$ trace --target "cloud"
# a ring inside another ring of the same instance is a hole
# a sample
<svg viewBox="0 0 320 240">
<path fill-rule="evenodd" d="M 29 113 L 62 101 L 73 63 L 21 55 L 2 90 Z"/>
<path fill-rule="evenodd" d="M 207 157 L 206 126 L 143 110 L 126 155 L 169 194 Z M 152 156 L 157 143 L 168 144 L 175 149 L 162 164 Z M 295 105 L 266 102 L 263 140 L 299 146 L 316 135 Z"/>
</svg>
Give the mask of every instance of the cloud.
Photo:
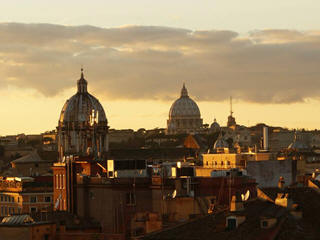
<svg viewBox="0 0 320 240">
<path fill-rule="evenodd" d="M 320 32 L 301 32 L 289 30 L 273 30 L 253 31 L 244 36 L 232 31 L 194 31 L 186 29 L 152 26 L 124 26 L 117 28 L 101 28 L 90 26 L 69 26 L 41 24 L 0 23 L 0 88 L 11 86 L 34 89 L 46 96 L 54 96 L 66 89 L 74 87 L 79 75 L 80 66 L 84 65 L 90 92 L 106 99 L 145 99 L 172 100 L 178 96 L 183 82 L 187 85 L 190 95 L 198 100 L 213 101 L 224 101 L 231 95 L 235 98 L 248 102 L 271 103 L 287 103 L 300 102 L 310 98 L 318 98 L 320 94 Z"/>
</svg>

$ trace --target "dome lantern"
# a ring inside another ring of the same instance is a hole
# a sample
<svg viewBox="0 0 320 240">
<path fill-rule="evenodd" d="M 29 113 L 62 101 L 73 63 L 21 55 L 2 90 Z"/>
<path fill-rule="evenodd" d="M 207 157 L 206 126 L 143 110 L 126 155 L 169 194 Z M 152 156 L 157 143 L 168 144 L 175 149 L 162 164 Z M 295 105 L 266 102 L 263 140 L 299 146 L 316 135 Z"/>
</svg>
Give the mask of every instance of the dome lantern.
<svg viewBox="0 0 320 240">
<path fill-rule="evenodd" d="M 188 92 L 185 86 L 185 83 L 184 83 L 182 88 L 181 91 L 181 97 L 188 97 Z"/>
<path fill-rule="evenodd" d="M 77 82 L 78 92 L 81 93 L 86 93 L 87 91 L 87 82 L 84 77 L 83 70 L 83 68 L 81 68 L 81 76 L 79 80 Z"/>
</svg>

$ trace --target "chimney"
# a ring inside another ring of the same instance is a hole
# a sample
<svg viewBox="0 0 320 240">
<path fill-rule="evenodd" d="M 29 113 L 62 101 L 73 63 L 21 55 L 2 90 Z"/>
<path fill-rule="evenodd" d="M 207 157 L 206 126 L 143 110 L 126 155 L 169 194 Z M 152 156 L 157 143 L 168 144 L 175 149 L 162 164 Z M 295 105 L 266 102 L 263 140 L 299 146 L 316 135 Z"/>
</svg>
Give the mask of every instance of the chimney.
<svg viewBox="0 0 320 240">
<path fill-rule="evenodd" d="M 232 212 L 236 212 L 244 210 L 244 206 L 242 201 L 241 198 L 235 195 L 233 195 L 230 203 L 230 211 Z"/>
<path fill-rule="evenodd" d="M 263 147 L 265 151 L 268 151 L 269 146 L 268 141 L 269 141 L 268 136 L 268 128 L 269 127 L 265 126 L 263 128 Z"/>
<path fill-rule="evenodd" d="M 281 175 L 278 181 L 278 188 L 280 189 L 284 189 L 285 181 L 283 177 Z"/>
</svg>

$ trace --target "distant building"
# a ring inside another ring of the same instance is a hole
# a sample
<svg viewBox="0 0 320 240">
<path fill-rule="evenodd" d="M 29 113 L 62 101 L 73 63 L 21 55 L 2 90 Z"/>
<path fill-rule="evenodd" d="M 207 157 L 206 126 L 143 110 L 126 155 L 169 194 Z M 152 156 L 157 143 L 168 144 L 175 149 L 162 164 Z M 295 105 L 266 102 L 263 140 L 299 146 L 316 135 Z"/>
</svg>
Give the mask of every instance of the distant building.
<svg viewBox="0 0 320 240">
<path fill-rule="evenodd" d="M 201 118 L 200 111 L 195 101 L 188 96 L 188 92 L 184 84 L 183 86 L 180 98 L 175 101 L 172 105 L 169 112 L 169 118 L 167 121 L 167 134 L 177 134 L 182 133 L 193 134 L 201 132 L 203 124 L 203 120 Z"/>
<path fill-rule="evenodd" d="M 51 160 L 46 160 L 42 159 L 36 151 L 34 151 L 30 153 L 15 160 L 11 161 L 11 165 L 12 167 L 11 171 L 11 175 L 16 176 L 39 176 L 43 175 L 50 174 L 53 161 Z"/>
<path fill-rule="evenodd" d="M 227 127 L 229 127 L 235 129 L 236 125 L 236 121 L 234 115 L 233 117 L 232 103 L 232 99 L 230 96 L 230 115 L 228 117 Z"/>
<path fill-rule="evenodd" d="M 271 160 L 272 158 L 272 154 L 268 153 L 259 152 L 257 153 L 251 152 L 241 153 L 231 152 L 229 153 L 221 153 L 203 154 L 203 167 L 206 168 L 210 168 L 214 170 L 223 170 L 236 168 L 241 169 L 245 169 L 249 161 L 262 161 Z"/>
<path fill-rule="evenodd" d="M 26 177 L 8 177 L 0 179 L 0 216 L 6 216 L 16 214 L 32 214 L 38 212 L 47 212 L 52 211 L 53 203 L 53 196 L 52 181 L 50 181 L 51 177 L 47 178 L 43 177 L 36 178 Z"/>
<path fill-rule="evenodd" d="M 216 118 L 214 118 L 214 122 L 210 125 L 209 133 L 215 133 L 220 132 L 221 129 L 220 126 L 216 120 Z"/>
<path fill-rule="evenodd" d="M 126 142 L 130 139 L 134 138 L 134 130 L 130 129 L 121 129 L 123 130 L 110 129 L 108 135 L 110 144 L 111 143 L 119 143 Z"/>
<path fill-rule="evenodd" d="M 52 222 L 37 222 L 27 214 L 20 215 L 10 216 L 4 217 L 0 223 L 1 240 L 35 240 L 33 239 L 56 240 L 56 224 Z"/>
</svg>

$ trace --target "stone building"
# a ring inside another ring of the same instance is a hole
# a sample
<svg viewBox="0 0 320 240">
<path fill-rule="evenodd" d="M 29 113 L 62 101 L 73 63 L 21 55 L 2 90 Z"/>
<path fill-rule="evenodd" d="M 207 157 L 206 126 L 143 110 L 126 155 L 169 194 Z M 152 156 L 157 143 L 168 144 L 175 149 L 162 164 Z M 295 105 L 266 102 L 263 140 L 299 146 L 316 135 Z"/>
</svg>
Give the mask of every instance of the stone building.
<svg viewBox="0 0 320 240">
<path fill-rule="evenodd" d="M 86 155 L 88 151 L 91 154 L 96 154 L 95 158 L 101 158 L 108 150 L 108 122 L 103 108 L 99 101 L 87 91 L 87 82 L 84 77 L 83 70 L 81 68 L 81 77 L 77 82 L 77 93 L 67 100 L 62 109 L 59 120 L 57 129 L 58 133 L 58 149 L 61 159 L 66 155 Z"/>
<path fill-rule="evenodd" d="M 84 77 L 83 70 L 81 68 L 81 77 L 77 82 L 77 93 L 68 100 L 67 100 L 62 109 L 59 120 L 57 129 L 58 135 L 58 145 L 59 157 L 58 162 L 53 165 L 53 180 L 55 192 L 54 197 L 55 209 L 68 211 L 74 213 L 73 205 L 71 203 L 74 196 L 73 188 L 72 184 L 76 177 L 76 172 L 80 172 L 75 169 L 75 161 L 84 162 L 77 167 L 83 169 L 85 174 L 91 174 L 91 165 L 94 166 L 93 171 L 97 172 L 96 168 L 105 162 L 108 149 L 108 122 L 103 108 L 99 101 L 87 91 L 87 82 Z M 82 166 L 86 163 L 90 167 Z"/>
<path fill-rule="evenodd" d="M 9 177 L 0 179 L 0 216 L 6 216 L 16 214 L 30 214 L 42 211 L 43 212 L 48 212 L 52 210 L 53 203 L 52 202 L 53 193 L 52 190 L 52 182 L 48 181 L 48 178 L 44 177 L 38 177 L 34 178 L 28 177 Z"/>
<path fill-rule="evenodd" d="M 20 215 L 8 216 L 3 218 L 0 224 L 1 240 L 38 240 L 42 239 L 47 240 L 52 240 L 56 239 L 56 224 L 52 222 L 37 222 L 32 218 L 28 215 L 24 214 L 25 215 Z"/>
<path fill-rule="evenodd" d="M 172 105 L 169 112 L 169 118 L 167 121 L 167 134 L 177 134 L 182 133 L 193 134 L 198 133 L 202 130 L 203 121 L 201 117 L 200 111 L 195 101 L 188 96 L 188 92 L 184 84 L 183 85 L 180 98 L 175 101 Z"/>
<path fill-rule="evenodd" d="M 51 171 L 50 167 L 52 166 L 53 161 L 51 160 L 46 160 L 41 158 L 37 152 L 38 151 L 35 151 L 25 156 L 23 156 L 15 160 L 11 161 L 11 165 L 12 167 L 10 171 L 7 173 L 11 172 L 10 176 L 34 176 L 49 175 Z"/>
</svg>

